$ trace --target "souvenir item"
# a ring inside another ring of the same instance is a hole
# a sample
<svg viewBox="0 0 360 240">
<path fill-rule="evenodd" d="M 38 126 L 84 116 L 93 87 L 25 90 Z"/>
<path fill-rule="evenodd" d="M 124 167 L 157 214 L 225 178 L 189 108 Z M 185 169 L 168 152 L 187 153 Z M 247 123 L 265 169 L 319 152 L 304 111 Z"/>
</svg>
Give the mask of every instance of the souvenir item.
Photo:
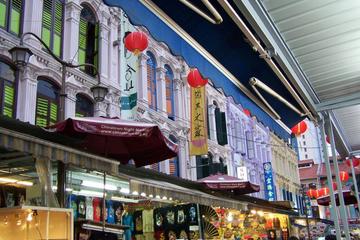
<svg viewBox="0 0 360 240">
<path fill-rule="evenodd" d="M 168 239 L 171 240 L 176 240 L 177 238 L 176 237 L 176 233 L 173 231 L 169 231 L 168 235 Z"/>
<path fill-rule="evenodd" d="M 119 203 L 116 207 L 115 213 L 116 221 L 117 224 L 121 224 L 123 211 L 124 211 L 123 204 L 121 203 Z"/>
<path fill-rule="evenodd" d="M 163 217 L 159 211 L 158 213 L 156 213 L 155 217 L 156 225 L 157 227 L 161 227 L 163 224 Z"/>
<path fill-rule="evenodd" d="M 175 215 L 174 211 L 170 210 L 171 211 L 168 211 L 166 215 L 166 219 L 169 224 L 174 224 L 175 222 Z"/>
<path fill-rule="evenodd" d="M 82 196 L 78 196 L 77 198 L 78 208 L 78 218 L 80 218 L 84 219 L 86 215 L 85 199 L 86 198 Z"/>
<path fill-rule="evenodd" d="M 197 220 L 196 217 L 197 216 L 196 211 L 196 209 L 193 205 L 191 208 L 190 206 L 189 213 L 190 221 L 193 222 L 195 222 Z"/>
<path fill-rule="evenodd" d="M 180 209 L 182 210 L 178 210 L 177 215 L 177 223 L 179 224 L 183 224 L 185 221 L 185 215 L 184 210 Z"/>
<path fill-rule="evenodd" d="M 180 233 L 179 238 L 185 240 L 189 239 L 188 238 L 187 234 L 183 229 Z"/>
<path fill-rule="evenodd" d="M 7 193 L 6 196 L 6 207 L 14 207 L 15 204 L 14 195 L 13 193 Z"/>
<path fill-rule="evenodd" d="M 165 235 L 163 231 L 155 231 L 154 236 L 156 240 L 165 240 L 165 238 L 166 240 Z"/>
<path fill-rule="evenodd" d="M 77 217 L 78 212 L 77 209 L 77 202 L 76 204 L 77 197 L 74 195 L 70 195 L 69 200 L 69 207 L 73 209 L 73 215 L 75 220 Z"/>
<path fill-rule="evenodd" d="M 111 200 L 107 200 L 106 202 L 107 208 L 107 219 L 106 221 L 111 224 L 114 224 L 115 222 L 115 214 L 113 206 L 113 202 Z"/>
<path fill-rule="evenodd" d="M 94 198 L 93 201 L 93 209 L 94 213 L 93 214 L 93 218 L 95 222 L 99 222 L 101 219 L 101 202 L 100 198 Z"/>
<path fill-rule="evenodd" d="M 94 209 L 93 208 L 93 202 L 91 197 L 86 197 L 86 202 L 85 200 L 86 206 L 86 217 L 84 217 L 88 220 L 93 220 Z"/>
<path fill-rule="evenodd" d="M 141 212 L 135 212 L 137 213 L 136 216 L 134 212 L 135 222 L 135 231 L 138 232 L 143 232 L 143 221 Z"/>
<path fill-rule="evenodd" d="M 144 233 L 153 232 L 154 230 L 154 225 L 153 210 L 143 210 L 142 212 L 143 230 Z"/>
</svg>

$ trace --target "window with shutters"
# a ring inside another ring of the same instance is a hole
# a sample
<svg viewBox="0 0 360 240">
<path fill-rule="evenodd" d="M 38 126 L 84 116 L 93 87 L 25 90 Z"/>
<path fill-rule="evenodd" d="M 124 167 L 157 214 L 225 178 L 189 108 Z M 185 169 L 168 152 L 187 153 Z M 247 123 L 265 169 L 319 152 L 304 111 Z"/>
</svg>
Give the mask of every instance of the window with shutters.
<svg viewBox="0 0 360 240">
<path fill-rule="evenodd" d="M 247 149 L 247 155 L 249 159 L 251 159 L 255 157 L 255 146 L 253 138 L 253 135 L 251 131 L 246 131 L 245 133 Z"/>
<path fill-rule="evenodd" d="M 179 164 L 178 157 L 176 157 L 174 158 L 169 160 L 169 173 L 170 175 L 179 177 Z"/>
<path fill-rule="evenodd" d="M 215 109 L 215 113 L 216 129 L 217 141 L 219 145 L 225 145 L 228 143 L 227 138 L 227 134 L 226 121 L 225 112 L 221 112 L 220 109 L 221 108 L 216 107 Z"/>
<path fill-rule="evenodd" d="M 209 154 L 206 156 L 202 156 L 200 155 L 196 156 L 196 161 L 197 179 L 199 179 L 204 178 L 211 175 L 214 171 L 213 170 L 214 166 L 213 165 L 213 157 L 211 153 L 207 153 Z"/>
<path fill-rule="evenodd" d="M 36 111 L 36 116 L 35 123 L 37 126 L 44 127 L 49 126 L 55 124 L 58 120 L 59 96 L 59 88 L 46 78 L 40 77 L 38 80 L 37 92 Z"/>
<path fill-rule="evenodd" d="M 96 19 L 94 12 L 86 4 L 81 6 L 83 7 L 80 15 L 79 30 L 79 40 L 78 59 L 78 63 L 81 64 L 87 63 L 92 64 L 98 67 L 99 47 L 99 24 Z M 88 66 L 80 68 L 86 73 L 93 76 L 97 73 L 94 68 Z"/>
<path fill-rule="evenodd" d="M 151 165 L 150 166 L 150 167 L 152 170 L 160 172 L 160 164 L 159 163 L 155 163 Z"/>
<path fill-rule="evenodd" d="M 171 69 L 168 65 L 165 65 L 166 73 L 165 72 L 166 91 L 166 106 L 168 118 L 172 119 L 173 120 L 175 119 L 174 104 L 174 88 L 173 77 L 173 73 Z"/>
<path fill-rule="evenodd" d="M 22 28 L 22 21 L 23 5 L 23 1 L 21 0 L 0 0 L 0 27 L 11 33 L 17 35 L 15 36 L 20 36 Z"/>
<path fill-rule="evenodd" d="M 7 116 L 13 118 L 15 117 L 16 97 L 16 90 L 15 86 L 16 74 L 15 69 L 11 67 L 11 66 L 4 62 L 0 61 L 0 111 L 1 115 Z"/>
<path fill-rule="evenodd" d="M 94 106 L 92 101 L 87 97 L 82 94 L 77 94 L 76 97 L 76 109 L 75 116 L 78 117 L 92 117 L 94 112 Z"/>
<path fill-rule="evenodd" d="M 150 108 L 156 110 L 157 106 L 156 91 L 156 63 L 154 55 L 150 52 L 148 50 L 147 55 L 149 57 L 147 60 L 147 87 L 148 99 L 148 103 Z"/>
<path fill-rule="evenodd" d="M 63 0 L 44 0 L 43 3 L 42 27 L 42 39 L 53 52 L 56 56 L 61 57 L 62 53 L 62 41 L 63 23 L 64 5 Z"/>
</svg>

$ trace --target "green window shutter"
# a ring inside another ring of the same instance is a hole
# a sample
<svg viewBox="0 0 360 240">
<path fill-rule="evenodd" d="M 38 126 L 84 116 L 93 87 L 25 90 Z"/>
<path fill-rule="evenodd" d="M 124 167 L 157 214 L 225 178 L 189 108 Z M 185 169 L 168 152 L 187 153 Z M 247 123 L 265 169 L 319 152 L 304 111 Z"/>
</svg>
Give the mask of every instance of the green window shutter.
<svg viewBox="0 0 360 240">
<path fill-rule="evenodd" d="M 0 27 L 5 28 L 6 24 L 7 8 L 6 2 L 2 0 L 0 0 Z"/>
<path fill-rule="evenodd" d="M 13 86 L 5 85 L 4 88 L 4 106 L 3 115 L 10 117 L 13 117 L 14 113 L 14 102 L 15 98 L 14 91 L 15 93 L 14 88 Z"/>
<path fill-rule="evenodd" d="M 80 18 L 79 29 L 79 46 L 78 59 L 78 63 L 80 64 L 84 64 L 86 60 L 86 56 L 87 38 L 87 23 L 84 19 Z M 80 69 L 85 70 L 85 69 L 84 65 L 83 67 L 80 67 Z"/>
<path fill-rule="evenodd" d="M 222 135 L 222 141 L 220 145 L 224 145 L 228 144 L 227 133 L 226 117 L 225 112 L 221 112 L 221 125 L 222 133 L 221 131 Z"/>
<path fill-rule="evenodd" d="M 54 34 L 53 39 L 53 50 L 55 54 L 56 54 L 59 58 L 61 54 L 61 50 L 62 40 L 61 38 L 62 34 L 62 30 L 63 10 L 63 5 L 61 2 L 57 1 L 55 3 L 54 29 L 53 30 Z"/>
<path fill-rule="evenodd" d="M 42 127 L 46 127 L 48 124 L 48 110 L 49 104 L 48 100 L 40 97 L 37 97 L 36 115 L 36 125 Z"/>
<path fill-rule="evenodd" d="M 49 125 L 52 125 L 56 123 L 58 119 L 58 107 L 56 103 L 51 102 L 50 105 L 50 121 Z"/>
<path fill-rule="evenodd" d="M 10 31 L 18 35 L 20 34 L 21 13 L 22 11 L 22 0 L 13 0 L 12 3 L 11 16 L 10 27 Z"/>
<path fill-rule="evenodd" d="M 220 109 L 216 107 L 215 112 L 216 126 L 217 140 L 219 145 L 226 145 L 227 143 L 227 135 L 225 112 L 220 112 Z"/>
<path fill-rule="evenodd" d="M 42 39 L 46 44 L 50 49 L 51 47 L 51 36 L 52 18 L 52 1 L 50 0 L 44 0 L 43 5 L 42 25 Z"/>
<path fill-rule="evenodd" d="M 85 116 L 81 113 L 75 113 L 75 116 L 78 117 L 83 117 Z"/>
<path fill-rule="evenodd" d="M 94 42 L 95 40 L 94 45 L 94 64 L 97 68 L 98 66 L 99 46 L 99 25 L 100 24 L 96 23 L 95 28 L 95 37 Z"/>
</svg>

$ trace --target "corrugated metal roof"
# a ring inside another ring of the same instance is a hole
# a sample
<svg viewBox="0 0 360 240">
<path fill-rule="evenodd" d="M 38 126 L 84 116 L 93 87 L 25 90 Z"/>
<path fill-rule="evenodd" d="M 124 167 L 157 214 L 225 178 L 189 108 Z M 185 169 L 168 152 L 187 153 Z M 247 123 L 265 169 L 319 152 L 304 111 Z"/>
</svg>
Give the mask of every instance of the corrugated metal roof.
<svg viewBox="0 0 360 240">
<path fill-rule="evenodd" d="M 260 2 L 266 11 L 303 72 L 321 103 L 322 102 L 346 97 L 360 92 L 360 0 L 345 0 L 341 1 L 335 0 L 261 0 Z M 333 110 L 334 114 L 342 132 L 346 137 L 347 142 L 352 151 L 360 150 L 360 105 L 354 105 L 354 106 Z"/>
</svg>

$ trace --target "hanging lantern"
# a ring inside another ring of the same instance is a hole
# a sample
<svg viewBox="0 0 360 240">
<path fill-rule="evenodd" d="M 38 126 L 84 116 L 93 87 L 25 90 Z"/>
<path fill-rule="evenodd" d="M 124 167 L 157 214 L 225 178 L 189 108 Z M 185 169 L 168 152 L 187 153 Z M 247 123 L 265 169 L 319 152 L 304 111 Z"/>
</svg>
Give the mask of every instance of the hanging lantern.
<svg viewBox="0 0 360 240">
<path fill-rule="evenodd" d="M 323 196 L 329 195 L 329 188 L 327 187 L 323 187 L 325 188 L 321 188 L 320 191 L 320 195 Z"/>
<path fill-rule="evenodd" d="M 291 130 L 294 135 L 300 135 L 306 132 L 307 128 L 307 125 L 305 121 L 301 121 L 301 122 L 297 124 L 293 127 L 292 126 Z"/>
<path fill-rule="evenodd" d="M 329 145 L 330 143 L 331 145 L 330 140 L 329 136 L 326 136 L 326 141 Z"/>
<path fill-rule="evenodd" d="M 203 79 L 203 78 L 200 73 L 198 69 L 196 68 L 192 69 L 191 69 L 187 77 L 188 83 L 191 87 L 195 88 L 199 87 L 204 86 L 208 83 L 208 79 Z"/>
<path fill-rule="evenodd" d="M 352 157 L 353 167 L 355 167 L 359 166 L 360 162 L 360 159 L 355 157 Z M 347 159 L 346 162 L 347 166 L 351 167 L 351 161 L 350 163 L 351 159 Z"/>
<path fill-rule="evenodd" d="M 340 178 L 340 180 L 343 182 L 347 182 L 349 180 L 349 176 L 348 172 L 342 171 L 339 172 Z"/>
<path fill-rule="evenodd" d="M 320 189 L 316 189 L 313 197 L 316 199 L 322 196 L 322 190 Z"/>
<path fill-rule="evenodd" d="M 251 114 L 250 110 L 246 109 L 244 109 L 243 112 L 244 112 L 246 116 L 250 117 L 251 115 Z"/>
<path fill-rule="evenodd" d="M 314 197 L 316 190 L 314 189 L 309 189 L 306 193 L 309 198 L 314 198 Z"/>
<path fill-rule="evenodd" d="M 132 32 L 127 35 L 126 36 L 124 40 L 125 45 L 126 49 L 132 52 L 136 55 L 145 50 L 148 46 L 148 39 L 146 34 L 140 31 L 135 31 L 137 32 Z"/>
</svg>

